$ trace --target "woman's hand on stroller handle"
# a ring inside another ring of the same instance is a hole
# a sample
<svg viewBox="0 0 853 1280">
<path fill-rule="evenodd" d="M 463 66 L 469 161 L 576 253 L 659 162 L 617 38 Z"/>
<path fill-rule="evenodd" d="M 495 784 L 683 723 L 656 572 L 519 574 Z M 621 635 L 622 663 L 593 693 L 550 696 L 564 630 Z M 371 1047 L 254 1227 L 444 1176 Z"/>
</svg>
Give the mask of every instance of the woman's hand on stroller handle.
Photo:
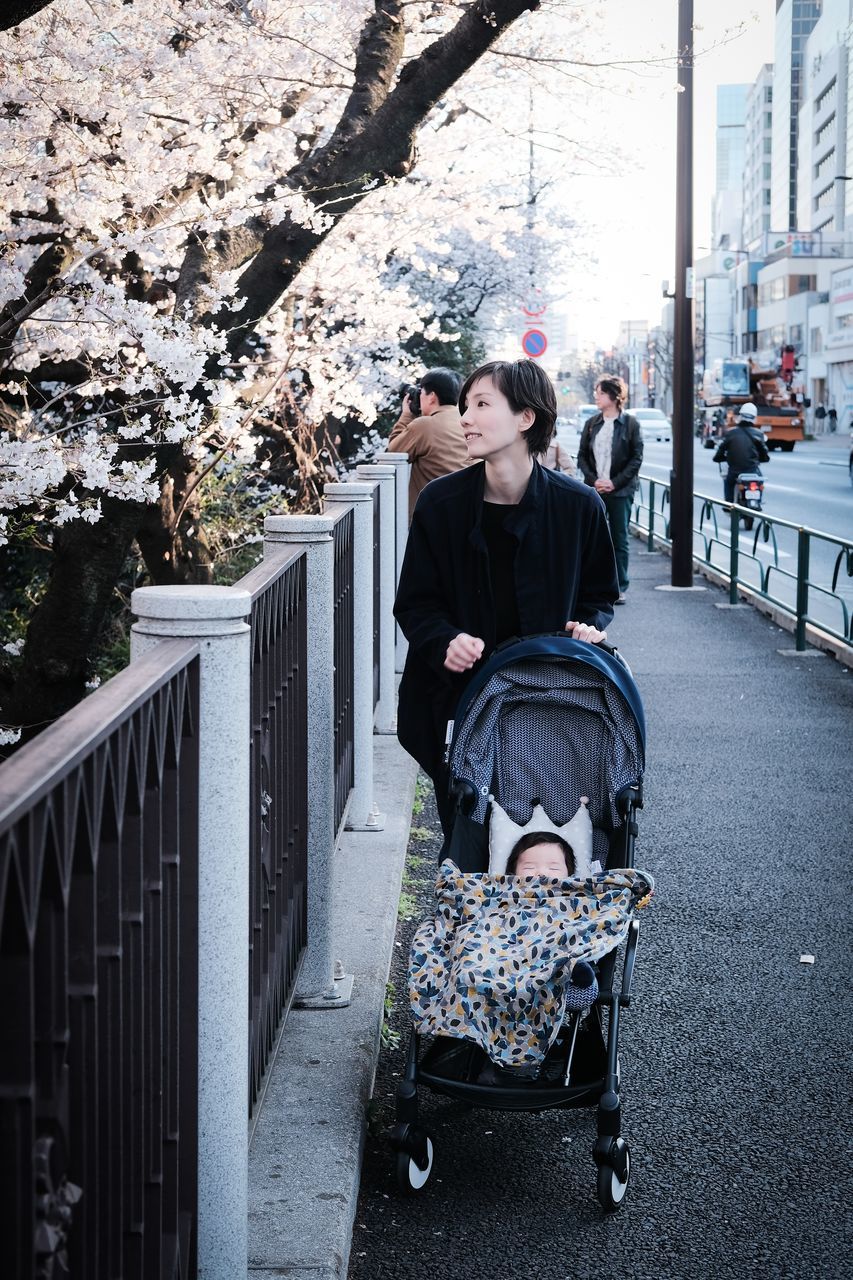
<svg viewBox="0 0 853 1280">
<path fill-rule="evenodd" d="M 606 631 L 601 631 L 589 624 L 573 621 L 567 621 L 565 627 L 570 636 L 575 639 L 595 644 L 606 642 L 607 636 Z"/>
<path fill-rule="evenodd" d="M 444 662 L 444 666 L 453 673 L 461 673 L 472 668 L 481 657 L 484 649 L 484 640 L 460 631 L 448 645 Z"/>
</svg>

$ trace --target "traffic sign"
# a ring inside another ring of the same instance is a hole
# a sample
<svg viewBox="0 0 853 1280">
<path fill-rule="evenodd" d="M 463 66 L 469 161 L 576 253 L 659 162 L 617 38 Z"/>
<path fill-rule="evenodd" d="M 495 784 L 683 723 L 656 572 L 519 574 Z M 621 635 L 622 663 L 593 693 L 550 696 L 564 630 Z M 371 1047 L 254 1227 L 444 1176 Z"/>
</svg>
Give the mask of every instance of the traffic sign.
<svg viewBox="0 0 853 1280">
<path fill-rule="evenodd" d="M 541 329 L 532 328 L 526 331 L 521 340 L 522 349 L 527 356 L 534 359 L 542 356 L 546 351 L 548 344 L 546 336 Z"/>
</svg>

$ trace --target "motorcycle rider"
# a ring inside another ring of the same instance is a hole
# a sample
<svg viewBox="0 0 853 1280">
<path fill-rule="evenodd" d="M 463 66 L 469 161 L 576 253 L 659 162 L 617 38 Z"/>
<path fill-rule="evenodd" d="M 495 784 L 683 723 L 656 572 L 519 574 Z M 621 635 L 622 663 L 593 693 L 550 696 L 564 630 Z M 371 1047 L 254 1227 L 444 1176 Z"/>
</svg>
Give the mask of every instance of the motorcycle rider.
<svg viewBox="0 0 853 1280">
<path fill-rule="evenodd" d="M 731 504 L 735 499 L 735 485 L 739 475 L 750 473 L 760 474 L 759 462 L 768 462 L 770 458 L 763 432 L 754 425 L 758 415 L 755 404 L 748 402 L 741 406 L 736 424 L 724 436 L 713 456 L 713 462 L 726 462 L 728 469 L 724 477 L 724 499 Z"/>
</svg>

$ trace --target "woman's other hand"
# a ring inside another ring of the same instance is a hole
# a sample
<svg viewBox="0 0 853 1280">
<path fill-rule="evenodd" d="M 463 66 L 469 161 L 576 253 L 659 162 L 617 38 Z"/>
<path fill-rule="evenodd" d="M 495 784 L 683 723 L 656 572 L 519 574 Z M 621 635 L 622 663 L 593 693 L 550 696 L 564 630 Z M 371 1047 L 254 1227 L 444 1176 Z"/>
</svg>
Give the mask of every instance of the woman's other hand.
<svg viewBox="0 0 853 1280">
<path fill-rule="evenodd" d="M 607 639 L 606 631 L 599 630 L 591 625 L 574 621 L 567 621 L 565 628 L 572 638 L 591 643 L 599 643 Z"/>
<path fill-rule="evenodd" d="M 481 658 L 484 648 L 484 640 L 465 633 L 460 633 L 449 643 L 443 665 L 452 672 L 461 673 L 471 668 Z"/>
</svg>

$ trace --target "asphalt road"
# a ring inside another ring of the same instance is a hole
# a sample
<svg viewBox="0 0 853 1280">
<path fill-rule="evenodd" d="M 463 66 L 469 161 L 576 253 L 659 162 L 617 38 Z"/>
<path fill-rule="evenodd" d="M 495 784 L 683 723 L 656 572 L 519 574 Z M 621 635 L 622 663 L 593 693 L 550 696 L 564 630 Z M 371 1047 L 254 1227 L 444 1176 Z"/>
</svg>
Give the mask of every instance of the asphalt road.
<svg viewBox="0 0 853 1280">
<path fill-rule="evenodd" d="M 391 975 L 396 988 L 391 1024 L 403 1040 L 381 1054 L 351 1253 L 349 1280 L 491 1280 L 508 1275 L 550 1280 L 598 1280 L 605 1275 L 658 1280 L 839 1280 L 849 1273 L 850 1206 L 849 1085 L 851 1067 L 849 929 L 853 674 L 826 656 L 784 658 L 791 639 L 754 610 L 716 608 L 726 597 L 715 588 L 668 592 L 669 561 L 632 545 L 632 587 L 609 632 L 629 661 L 645 703 L 648 727 L 646 794 L 636 861 L 656 876 L 656 898 L 643 915 L 634 1004 L 625 1019 L 620 1045 L 624 1094 L 624 1133 L 632 1147 L 632 1177 L 623 1211 L 603 1217 L 595 1196 L 592 1112 L 515 1115 L 460 1108 L 447 1100 L 421 1093 L 422 1116 L 435 1137 L 435 1172 L 419 1198 L 402 1198 L 395 1187 L 393 1154 L 385 1141 L 409 1023 L 404 999 L 406 958 L 414 921 L 400 923 Z M 438 844 L 433 809 L 414 818 L 408 908 L 415 920 L 427 912 Z"/>
</svg>

